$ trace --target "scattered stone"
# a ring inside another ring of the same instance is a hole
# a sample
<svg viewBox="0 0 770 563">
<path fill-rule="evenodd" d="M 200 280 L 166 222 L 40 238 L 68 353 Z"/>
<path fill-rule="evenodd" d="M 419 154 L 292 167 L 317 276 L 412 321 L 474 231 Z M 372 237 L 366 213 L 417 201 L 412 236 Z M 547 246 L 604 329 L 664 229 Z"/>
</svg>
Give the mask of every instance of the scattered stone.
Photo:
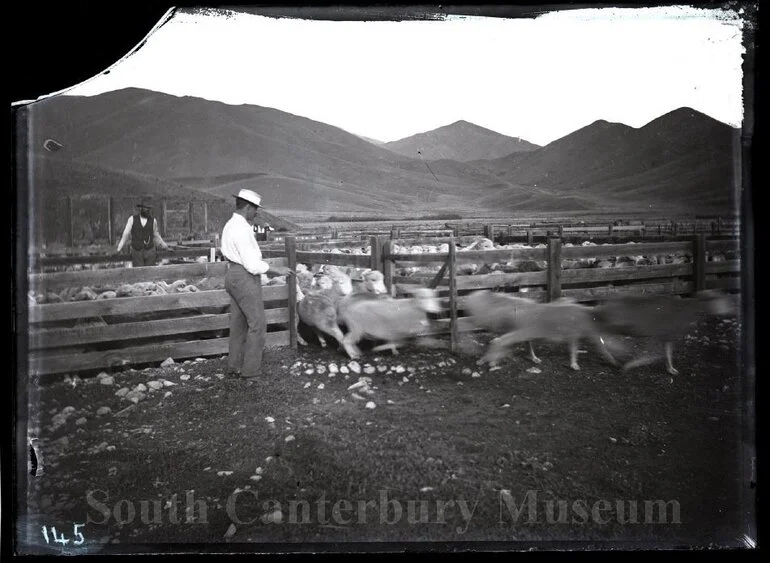
<svg viewBox="0 0 770 563">
<path fill-rule="evenodd" d="M 206 361 L 205 358 L 199 357 L 194 359 L 195 362 L 204 362 Z"/>
<path fill-rule="evenodd" d="M 370 401 L 364 406 L 368 409 L 372 409 L 376 408 L 376 404 L 372 401 Z"/>
<path fill-rule="evenodd" d="M 100 380 L 106 377 L 110 377 L 108 376 L 110 375 L 105 372 L 100 372 L 96 377 L 97 380 Z"/>
<path fill-rule="evenodd" d="M 402 373 L 407 370 L 402 366 L 400 365 L 396 367 L 395 370 L 396 373 Z"/>
<path fill-rule="evenodd" d="M 172 392 L 168 391 L 164 394 L 164 398 L 167 398 L 172 396 Z"/>
<path fill-rule="evenodd" d="M 177 385 L 176 383 L 163 379 L 165 380 L 160 380 L 165 387 L 175 386 Z M 218 376 L 221 375 L 224 377 L 222 374 L 217 374 Z"/>
<path fill-rule="evenodd" d="M 402 379 L 402 383 L 408 383 L 409 381 L 408 377 L 404 376 Z"/>
<path fill-rule="evenodd" d="M 348 390 L 352 390 L 367 386 L 367 382 L 363 379 L 359 379 L 359 381 L 353 384 L 348 387 Z"/>
<path fill-rule="evenodd" d="M 116 446 L 112 445 L 110 445 L 106 447 L 106 451 L 110 451 L 111 452 L 116 450 Z"/>
<path fill-rule="evenodd" d="M 501 405 L 501 408 L 510 408 L 510 404 L 506 404 L 508 403 Z"/>
<path fill-rule="evenodd" d="M 388 366 L 385 365 L 381 365 L 377 367 L 377 370 L 382 373 L 383 373 L 389 370 Z"/>
<path fill-rule="evenodd" d="M 147 386 L 152 390 L 157 390 L 163 387 L 163 383 L 159 381 L 148 381 Z"/>
<path fill-rule="evenodd" d="M 351 395 L 352 398 L 358 400 L 366 400 L 365 397 L 361 396 L 354 392 Z"/>
<path fill-rule="evenodd" d="M 311 386 L 311 382 L 306 382 L 304 386 L 305 389 L 309 388 Z"/>
<path fill-rule="evenodd" d="M 317 386 L 317 389 L 322 390 L 323 390 L 325 386 L 323 385 L 325 384 L 321 383 Z"/>
<path fill-rule="evenodd" d="M 270 416 L 265 417 L 265 419 L 266 423 L 271 423 L 271 424 L 275 422 L 275 419 L 272 417 Z"/>
<path fill-rule="evenodd" d="M 130 391 L 129 388 L 125 387 L 123 387 L 116 392 L 115 395 L 119 397 L 124 397 Z"/>
<path fill-rule="evenodd" d="M 296 361 L 291 367 L 292 370 L 297 369 L 298 369 L 303 366 L 301 361 Z"/>
<path fill-rule="evenodd" d="M 489 370 L 490 372 L 495 371 L 502 369 L 501 366 L 493 366 L 495 367 L 490 367 Z"/>
<path fill-rule="evenodd" d="M 320 404 L 321 401 L 320 400 L 318 397 L 314 397 L 311 402 L 312 402 L 313 405 L 317 405 Z"/>
<path fill-rule="evenodd" d="M 262 479 L 262 476 L 260 475 L 253 475 L 248 478 L 253 481 L 258 481 Z"/>
<path fill-rule="evenodd" d="M 615 443 L 617 442 L 617 439 L 613 437 L 609 437 L 610 442 Z"/>
<path fill-rule="evenodd" d="M 102 416 L 112 413 L 111 408 L 106 406 L 102 406 L 97 410 L 96 415 L 98 416 Z"/>
<path fill-rule="evenodd" d="M 352 361 L 348 363 L 348 367 L 353 373 L 360 374 L 361 372 L 361 368 L 358 362 L 354 361 Z"/>
<path fill-rule="evenodd" d="M 257 475 L 261 475 L 263 472 L 263 468 L 260 466 L 255 469 L 255 474 Z"/>
<path fill-rule="evenodd" d="M 364 368 L 364 372 L 367 374 L 372 374 L 376 372 L 376 368 L 375 368 L 372 366 L 367 366 Z"/>
<path fill-rule="evenodd" d="M 348 374 L 349 372 L 349 368 L 346 366 L 344 365 L 339 368 L 340 373 L 344 374 Z"/>
<path fill-rule="evenodd" d="M 140 383 L 134 388 L 134 391 L 139 392 L 143 392 L 147 391 L 147 387 L 144 384 Z"/>
<path fill-rule="evenodd" d="M 307 375 L 311 375 L 315 373 L 314 369 L 310 368 L 308 369 L 306 369 L 304 373 Z"/>
<path fill-rule="evenodd" d="M 125 396 L 129 399 L 129 400 L 135 404 L 145 399 L 146 397 L 147 396 L 143 393 L 139 392 L 132 392 Z"/>
<path fill-rule="evenodd" d="M 218 471 L 217 474 L 217 476 L 229 476 L 233 474 L 233 471 Z"/>
<path fill-rule="evenodd" d="M 477 378 L 481 377 L 481 374 L 478 372 L 474 371 L 471 375 L 472 378 Z"/>
<path fill-rule="evenodd" d="M 185 381 L 189 380 L 190 379 L 190 375 L 188 374 L 183 374 L 180 376 L 180 380 Z"/>
<path fill-rule="evenodd" d="M 471 375 L 472 371 L 471 369 L 466 367 L 467 368 L 463 368 L 462 373 L 464 375 Z"/>
<path fill-rule="evenodd" d="M 317 373 L 320 374 L 324 374 L 326 371 L 326 367 L 322 365 L 318 365 L 316 368 Z"/>
<path fill-rule="evenodd" d="M 98 381 L 103 385 L 113 385 L 114 381 L 114 378 L 110 376 L 107 376 L 102 378 Z"/>
<path fill-rule="evenodd" d="M 295 437 L 292 435 L 290 435 L 285 438 L 285 442 L 291 442 L 295 440 Z"/>
<path fill-rule="evenodd" d="M 81 426 L 87 423 L 87 419 L 85 417 L 81 417 L 75 421 L 75 423 L 77 426 Z"/>
<path fill-rule="evenodd" d="M 541 373 L 541 369 L 538 368 L 533 366 L 527 369 L 526 372 L 534 374 L 538 374 Z"/>
<path fill-rule="evenodd" d="M 420 492 L 426 492 L 433 491 L 434 489 L 433 487 L 425 486 L 427 487 L 422 487 L 420 490 Z"/>
<path fill-rule="evenodd" d="M 226 538 L 230 538 L 234 536 L 236 532 L 236 528 L 235 524 L 231 523 L 226 532 L 224 536 Z"/>
<path fill-rule="evenodd" d="M 204 467 L 203 471 L 210 471 L 211 469 L 211 467 L 209 466 L 205 468 Z"/>
<path fill-rule="evenodd" d="M 174 362 L 173 358 L 169 357 L 160 364 L 160 367 L 164 368 L 175 364 L 175 360 Z"/>
<path fill-rule="evenodd" d="M 129 412 L 135 408 L 135 405 L 130 405 L 120 411 L 119 411 L 114 415 L 117 417 L 122 417 L 126 416 L 128 412 Z M 128 435 L 124 433 L 125 437 L 126 436 Z"/>
<path fill-rule="evenodd" d="M 331 363 L 328 367 L 330 374 L 335 374 L 339 372 L 339 368 L 338 367 L 335 363 Z"/>
</svg>

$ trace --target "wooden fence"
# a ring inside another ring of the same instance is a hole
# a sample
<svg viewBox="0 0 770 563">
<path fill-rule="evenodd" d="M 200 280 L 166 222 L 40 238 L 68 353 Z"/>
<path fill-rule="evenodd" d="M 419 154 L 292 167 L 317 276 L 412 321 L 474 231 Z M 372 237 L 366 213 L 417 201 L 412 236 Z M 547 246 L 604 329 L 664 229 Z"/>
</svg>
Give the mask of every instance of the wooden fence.
<svg viewBox="0 0 770 563">
<path fill-rule="evenodd" d="M 397 295 L 405 294 L 416 283 L 436 288 L 446 307 L 446 315 L 436 321 L 436 334 L 449 333 L 451 350 L 456 351 L 459 333 L 472 328 L 461 314 L 467 292 L 484 288 L 526 292 L 526 297 L 545 302 L 565 296 L 584 302 L 593 301 L 614 293 L 686 294 L 708 288 L 734 290 L 740 289 L 740 259 L 709 261 L 712 253 L 739 253 L 738 240 L 707 240 L 701 233 L 689 241 L 564 247 L 561 240 L 551 237 L 546 248 L 530 248 L 457 251 L 455 237 L 431 237 L 398 241 L 382 236 L 368 237 L 369 254 L 322 252 L 323 243 L 286 238 L 283 249 L 266 248 L 263 254 L 278 256 L 267 260 L 292 267 L 301 262 L 383 270 L 387 288 Z M 224 289 L 192 293 L 30 305 L 30 367 L 33 374 L 58 373 L 155 362 L 171 357 L 175 359 L 226 354 L 229 299 Z M 39 291 L 85 286 L 105 286 L 147 281 L 225 277 L 225 262 L 201 263 L 152 267 L 30 274 L 30 290 Z M 267 346 L 297 346 L 296 286 L 290 285 L 263 286 L 268 328 Z M 692 257 L 689 263 L 606 268 L 564 269 L 562 261 L 590 258 L 669 255 L 684 252 Z M 489 264 L 512 260 L 546 261 L 547 267 L 543 271 L 458 275 L 458 264 Z M 447 241 L 447 253 L 411 254 L 394 252 L 394 243 Z M 405 277 L 396 274 L 397 266 L 442 264 L 437 273 Z M 100 319 L 96 326 L 82 326 L 77 320 Z"/>
<path fill-rule="evenodd" d="M 225 354 L 228 348 L 229 298 L 224 289 L 195 292 L 33 305 L 29 305 L 29 359 L 30 373 L 36 375 L 97 369 L 162 361 L 169 357 L 174 359 Z M 45 292 L 71 287 L 115 287 L 136 282 L 186 280 L 201 278 L 224 279 L 227 263 L 220 262 L 134 268 L 116 268 L 103 270 L 33 274 L 28 277 L 31 291 Z M 268 334 L 266 346 L 283 346 L 288 344 L 289 292 L 286 285 L 263 286 Z M 289 264 L 285 257 L 266 260 L 281 265 Z"/>
</svg>

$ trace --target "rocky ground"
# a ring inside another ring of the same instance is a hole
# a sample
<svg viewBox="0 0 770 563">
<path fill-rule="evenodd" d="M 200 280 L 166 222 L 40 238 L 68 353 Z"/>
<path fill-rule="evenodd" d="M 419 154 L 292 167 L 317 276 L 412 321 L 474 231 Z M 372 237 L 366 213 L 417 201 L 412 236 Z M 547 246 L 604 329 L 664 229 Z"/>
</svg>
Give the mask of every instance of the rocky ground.
<svg viewBox="0 0 770 563">
<path fill-rule="evenodd" d="M 566 345 L 537 344 L 541 365 L 531 364 L 522 345 L 499 368 L 478 367 L 476 361 L 484 336 L 464 343 L 465 354 L 452 355 L 445 348 L 405 348 L 399 356 L 369 354 L 357 362 L 348 361 L 340 352 L 313 347 L 267 351 L 264 378 L 250 382 L 225 378 L 225 358 L 201 359 L 87 377 L 69 377 L 42 381 L 30 388 L 29 435 L 35 439 L 37 475 L 29 478 L 28 515 L 18 523 L 30 549 L 51 552 L 117 551 L 131 545 L 233 543 L 403 541 L 628 541 L 670 545 L 735 544 L 740 534 L 740 448 L 742 385 L 737 355 L 738 323 L 713 319 L 701 322 L 674 351 L 679 376 L 668 376 L 661 362 L 625 373 L 609 366 L 590 348 L 580 355 L 581 372 L 569 370 Z M 647 512 L 645 501 L 662 501 Z M 633 341 L 639 350 L 651 343 Z"/>
</svg>

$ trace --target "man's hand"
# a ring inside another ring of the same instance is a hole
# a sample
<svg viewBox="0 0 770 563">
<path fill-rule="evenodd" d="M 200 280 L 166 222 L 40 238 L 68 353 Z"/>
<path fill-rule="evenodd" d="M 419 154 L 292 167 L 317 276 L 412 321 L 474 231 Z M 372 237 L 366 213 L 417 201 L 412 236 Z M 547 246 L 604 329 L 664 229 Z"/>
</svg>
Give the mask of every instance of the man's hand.
<svg viewBox="0 0 770 563">
<path fill-rule="evenodd" d="M 295 275 L 295 271 L 288 268 L 284 266 L 272 266 L 269 271 L 274 273 L 280 276 Z"/>
</svg>

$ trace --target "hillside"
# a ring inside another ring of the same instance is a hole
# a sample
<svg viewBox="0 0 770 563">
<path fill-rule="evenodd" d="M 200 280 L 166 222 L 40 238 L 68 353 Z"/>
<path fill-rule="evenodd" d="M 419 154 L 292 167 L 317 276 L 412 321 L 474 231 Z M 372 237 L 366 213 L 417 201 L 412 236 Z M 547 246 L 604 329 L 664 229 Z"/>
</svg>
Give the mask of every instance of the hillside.
<svg viewBox="0 0 770 563">
<path fill-rule="evenodd" d="M 661 206 L 702 206 L 718 207 L 732 204 L 732 128 L 690 108 L 682 108 L 664 115 L 637 130 L 622 124 L 598 121 L 537 150 L 526 153 L 515 153 L 499 159 L 474 161 L 469 164 L 486 173 L 496 175 L 505 183 L 549 189 L 568 195 L 609 201 L 613 200 Z"/>
<path fill-rule="evenodd" d="M 391 142 L 381 146 L 338 128 L 278 110 L 250 105 L 235 106 L 191 97 L 179 97 L 132 88 L 88 98 L 59 96 L 35 103 L 30 108 L 31 153 L 36 165 L 33 185 L 39 200 L 70 192 L 131 195 L 169 190 L 232 203 L 230 196 L 245 187 L 261 192 L 267 209 L 275 215 L 356 212 L 418 215 L 447 210 L 460 212 L 626 210 L 718 208 L 731 205 L 732 128 L 688 108 L 677 109 L 637 129 L 618 123 L 598 121 L 541 148 L 462 121 L 410 138 L 411 143 L 430 141 L 431 150 L 411 158 L 394 153 Z M 48 153 L 42 145 L 49 137 L 61 143 L 62 149 Z M 508 151 L 501 158 L 488 158 L 503 150 Z"/>
<path fill-rule="evenodd" d="M 479 186 L 479 179 L 432 173 L 425 168 L 338 128 L 273 109 L 256 106 L 233 106 L 190 97 L 181 98 L 137 89 L 127 89 L 90 98 L 60 96 L 35 104 L 31 113 L 39 137 L 33 145 L 39 150 L 44 138 L 53 137 L 65 146 L 53 156 L 185 183 L 195 189 L 222 196 L 230 194 L 243 187 L 249 187 L 263 194 L 267 208 L 332 211 L 341 209 L 370 211 L 384 206 L 405 209 L 451 208 L 462 204 L 467 186 Z"/>
<path fill-rule="evenodd" d="M 412 158 L 418 158 L 430 160 L 444 159 L 465 162 L 480 159 L 493 159 L 516 152 L 523 152 L 535 150 L 538 146 L 521 139 L 513 138 L 462 120 L 446 126 L 395 141 L 384 143 L 382 146 L 396 153 Z"/>
</svg>

